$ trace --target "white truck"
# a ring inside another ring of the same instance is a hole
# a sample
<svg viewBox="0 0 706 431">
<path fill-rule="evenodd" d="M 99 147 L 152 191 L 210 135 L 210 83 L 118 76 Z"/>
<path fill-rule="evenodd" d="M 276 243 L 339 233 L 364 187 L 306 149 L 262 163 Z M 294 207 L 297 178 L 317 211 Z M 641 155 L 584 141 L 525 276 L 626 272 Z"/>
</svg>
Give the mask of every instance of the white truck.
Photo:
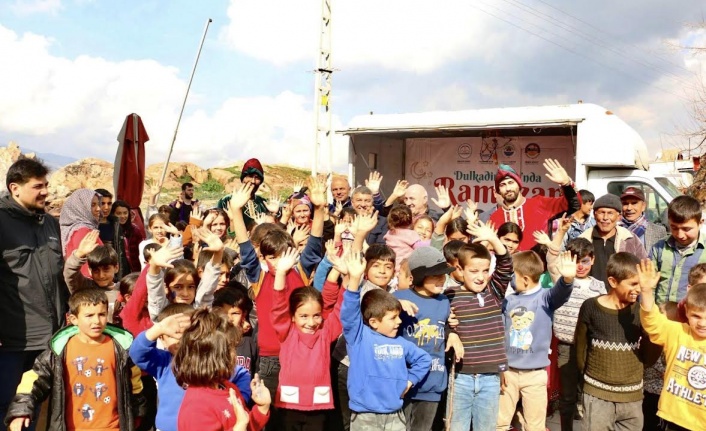
<svg viewBox="0 0 706 431">
<path fill-rule="evenodd" d="M 580 189 L 590 190 L 597 197 L 607 193 L 619 195 L 628 185 L 643 189 L 648 203 L 646 214 L 651 221 L 664 224 L 667 204 L 680 193 L 666 177 L 649 172 L 646 145 L 637 132 L 611 112 L 597 105 L 580 103 L 569 105 L 488 109 L 462 111 L 383 115 L 365 115 L 353 117 L 347 128 L 338 132 L 349 137 L 349 175 L 353 184 L 363 184 L 370 171 L 377 170 L 383 175 L 382 191 L 390 192 L 398 179 L 420 184 L 431 192 L 436 185 L 444 185 L 449 189 L 453 202 L 461 202 L 470 199 L 478 203 L 481 209 L 487 210 L 495 206 L 494 179 L 499 163 L 511 166 L 522 176 L 524 195 L 529 197 L 537 195 L 558 196 L 561 188 L 546 179 L 543 161 L 548 158 L 559 160 Z"/>
</svg>

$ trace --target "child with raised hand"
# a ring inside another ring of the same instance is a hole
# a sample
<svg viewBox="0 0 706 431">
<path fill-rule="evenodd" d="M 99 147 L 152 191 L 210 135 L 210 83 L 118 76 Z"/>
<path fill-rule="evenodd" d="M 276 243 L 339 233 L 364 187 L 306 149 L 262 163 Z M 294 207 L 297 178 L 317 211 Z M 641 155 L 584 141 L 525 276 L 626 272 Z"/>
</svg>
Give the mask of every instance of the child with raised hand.
<svg viewBox="0 0 706 431">
<path fill-rule="evenodd" d="M 451 240 L 457 239 L 466 242 L 469 240 L 469 235 L 465 232 L 469 224 L 461 217 L 463 213 L 463 208 L 458 205 L 451 205 L 446 211 L 438 220 L 434 229 L 434 232 L 431 237 L 431 246 L 441 250 L 444 244 Z M 451 226 L 452 222 L 458 219 L 457 226 Z"/>
<path fill-rule="evenodd" d="M 202 306 L 210 306 L 213 301 L 213 295 L 218 285 L 220 277 L 224 246 L 218 236 L 204 228 L 200 228 L 193 231 L 195 239 L 206 242 L 208 246 L 202 250 L 213 251 L 211 261 L 205 265 L 202 278 L 193 262 L 183 259 L 172 261 L 168 260 L 175 254 L 175 250 L 169 247 L 163 247 L 152 255 L 147 277 L 148 297 L 148 308 L 153 322 L 162 310 L 171 302 L 178 303 L 193 304 L 194 308 Z M 165 293 L 165 286 L 169 294 Z"/>
<path fill-rule="evenodd" d="M 148 244 L 156 243 L 163 247 L 168 245 L 172 248 L 182 250 L 183 257 L 182 240 L 181 232 L 175 226 L 171 224 L 169 218 L 163 214 L 157 213 L 149 217 L 147 228 L 152 237 L 141 242 L 138 247 L 139 251 L 140 262 L 143 270 L 147 263 L 145 259 L 143 251 Z"/>
<path fill-rule="evenodd" d="M 497 429 L 508 429 L 516 410 L 517 402 L 522 398 L 523 412 L 527 431 L 544 431 L 548 401 L 547 386 L 548 376 L 546 368 L 550 363 L 549 352 L 552 335 L 552 320 L 555 310 L 565 304 L 571 293 L 576 272 L 576 261 L 567 253 L 560 256 L 558 267 L 559 272 L 562 276 L 551 289 L 543 289 L 539 282 L 540 277 L 544 270 L 544 265 L 539 256 L 533 251 L 524 251 L 513 255 L 513 267 L 516 282 L 515 292 L 505 296 L 502 308 L 505 321 L 506 353 L 508 360 L 508 369 L 503 375 L 503 391 L 500 397 Z"/>
<path fill-rule="evenodd" d="M 463 245 L 457 252 L 457 266 L 462 272 L 463 286 L 449 288 L 445 292 L 459 320 L 459 324 L 454 330 L 463 344 L 464 354 L 460 363 L 456 365 L 455 392 L 452 404 L 448 405 L 447 417 L 451 416 L 451 431 L 468 431 L 472 426 L 474 430 L 481 431 L 495 430 L 498 414 L 501 374 L 508 370 L 507 359 L 504 343 L 505 338 L 502 311 L 502 304 L 506 290 L 512 276 L 512 259 L 504 245 L 490 225 L 481 223 L 469 227 L 475 238 L 473 243 Z M 496 264 L 491 276 L 491 253 L 479 242 L 486 242 L 494 249 Z"/>
<path fill-rule="evenodd" d="M 275 404 L 282 412 L 286 431 L 309 430 L 323 430 L 327 411 L 334 408 L 330 374 L 330 347 L 332 342 L 338 338 L 342 330 L 339 318 L 340 306 L 337 302 L 338 286 L 335 282 L 326 284 L 322 293 L 310 286 L 295 288 L 288 297 L 285 290 L 286 274 L 291 271 L 297 260 L 297 250 L 290 248 L 282 254 L 277 263 L 274 286 L 273 306 L 271 314 L 272 323 L 281 343 L 280 354 L 281 366 Z M 325 309 L 334 308 L 333 312 L 326 316 Z"/>
<path fill-rule="evenodd" d="M 256 374 L 251 382 L 252 399 L 255 405 L 248 415 L 248 423 L 246 427 L 243 410 L 246 403 L 237 387 L 229 381 L 237 362 L 236 347 L 240 340 L 240 330 L 230 323 L 225 314 L 211 312 L 204 308 L 199 308 L 193 313 L 189 325 L 184 329 L 179 347 L 174 357 L 173 368 L 177 385 L 187 387 L 178 413 L 177 426 L 178 431 L 209 431 L 242 430 L 256 431 L 263 429 L 268 420 L 271 401 L 270 393 Z M 233 405 L 231 400 L 233 396 L 241 403 Z M 231 413 L 236 409 L 236 414 Z"/>
<path fill-rule="evenodd" d="M 642 408 L 644 367 L 652 365 L 660 353 L 644 334 L 640 320 L 640 307 L 637 301 L 640 294 L 640 278 L 637 269 L 641 261 L 634 255 L 626 252 L 619 252 L 610 256 L 607 263 L 607 279 L 611 286 L 608 294 L 588 299 L 581 305 L 575 335 L 575 344 L 578 370 L 583 378 L 583 397 L 584 415 L 582 419 L 582 430 L 605 429 L 642 430 L 644 421 Z"/>
<path fill-rule="evenodd" d="M 149 329 L 139 334 L 135 339 L 130 349 L 130 356 L 136 364 L 157 382 L 158 390 L 158 398 L 157 413 L 155 422 L 156 428 L 162 431 L 177 431 L 177 418 L 180 406 L 185 393 L 183 388 L 177 384 L 172 365 L 173 355 L 177 352 L 182 335 L 191 322 L 191 316 L 195 310 L 188 304 L 171 304 L 161 312 L 158 321 Z M 250 399 L 251 393 L 250 385 L 251 381 L 249 372 L 244 368 L 237 366 L 229 381 L 237 386 L 246 402 Z M 156 346 L 159 339 L 164 349 Z"/>
<path fill-rule="evenodd" d="M 641 311 L 640 318 L 643 328 L 653 343 L 663 347 L 667 363 L 663 388 L 660 396 L 657 415 L 663 420 L 662 429 L 670 431 L 694 430 L 703 429 L 706 419 L 706 411 L 702 406 L 706 396 L 705 372 L 703 366 L 706 353 L 706 284 L 697 284 L 689 289 L 686 296 L 687 323 L 669 321 L 666 316 L 660 313 L 655 303 L 654 291 L 660 280 L 660 276 L 651 260 L 643 260 L 637 268 L 641 289 L 640 301 Z"/>
<path fill-rule="evenodd" d="M 392 208 L 387 217 L 389 231 L 384 236 L 385 244 L 396 252 L 395 270 L 397 271 L 402 260 L 409 257 L 415 249 L 421 246 L 421 238 L 417 232 L 412 229 L 413 216 L 411 210 L 405 205 L 399 205 Z"/>
<path fill-rule="evenodd" d="M 350 430 L 354 431 L 363 430 L 405 431 L 406 427 L 402 409 L 404 397 L 408 390 L 427 376 L 431 365 L 431 356 L 409 341 L 397 336 L 401 320 L 399 316 L 401 309 L 399 301 L 390 294 L 381 289 L 373 289 L 365 295 L 361 304 L 359 286 L 366 267 L 365 261 L 358 252 L 353 252 L 346 256 L 345 262 L 349 276 L 348 290 L 344 294 L 343 304 L 341 310 L 341 320 L 350 358 L 350 376 L 348 380 L 349 406 L 352 411 Z"/>
</svg>

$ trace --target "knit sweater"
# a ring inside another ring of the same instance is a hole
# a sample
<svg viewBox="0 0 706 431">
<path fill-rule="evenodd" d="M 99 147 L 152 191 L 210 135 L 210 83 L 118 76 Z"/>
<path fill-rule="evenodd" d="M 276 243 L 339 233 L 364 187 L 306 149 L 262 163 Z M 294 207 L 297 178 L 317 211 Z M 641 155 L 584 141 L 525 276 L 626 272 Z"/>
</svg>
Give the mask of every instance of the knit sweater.
<svg viewBox="0 0 706 431">
<path fill-rule="evenodd" d="M 641 321 L 650 338 L 655 344 L 664 346 L 664 351 L 667 362 L 663 389 L 660 396 L 658 408 L 658 416 L 670 422 L 690 430 L 704 429 L 706 422 L 706 410 L 703 406 L 706 402 L 706 370 L 703 365 L 706 357 L 706 340 L 696 340 L 692 331 L 688 324 L 668 321 L 664 315 L 660 314 L 657 307 L 653 306 L 649 312 L 642 310 Z"/>
<path fill-rule="evenodd" d="M 190 387 L 186 389 L 178 414 L 177 429 L 181 431 L 217 431 L 232 430 L 237 422 L 233 406 L 229 399 L 229 389 L 235 389 L 236 395 L 244 407 L 246 403 L 236 386 L 229 382 L 223 382 L 221 388 L 215 389 L 203 387 Z M 265 416 L 261 413 L 258 407 L 254 407 L 249 413 L 248 431 L 258 431 L 263 429 L 269 418 L 269 411 Z"/>
<path fill-rule="evenodd" d="M 485 290 L 479 293 L 474 293 L 462 287 L 448 288 L 445 293 L 449 298 L 451 306 L 454 310 L 459 323 L 454 331 L 459 337 L 464 346 L 464 355 L 462 361 L 456 365 L 456 371 L 463 374 L 498 373 L 507 370 L 507 359 L 505 351 L 505 334 L 501 307 L 505 292 L 512 276 L 512 259 L 508 253 L 504 255 L 496 255 L 496 267 Z"/>
<path fill-rule="evenodd" d="M 575 337 L 578 368 L 584 379 L 584 393 L 606 401 L 615 402 L 635 402 L 643 399 L 643 364 L 646 360 L 646 350 L 649 343 L 646 337 L 642 338 L 642 330 L 640 322 L 639 304 L 636 303 L 620 310 L 610 309 L 598 303 L 599 296 L 585 300 L 579 313 Z"/>
<path fill-rule="evenodd" d="M 581 306 L 587 299 L 607 293 L 603 282 L 590 276 L 586 279 L 576 279 L 574 282 L 574 287 L 567 303 L 562 306 L 555 311 L 553 326 L 554 333 L 558 340 L 563 343 L 574 344 L 574 339 L 575 331 Z"/>
</svg>

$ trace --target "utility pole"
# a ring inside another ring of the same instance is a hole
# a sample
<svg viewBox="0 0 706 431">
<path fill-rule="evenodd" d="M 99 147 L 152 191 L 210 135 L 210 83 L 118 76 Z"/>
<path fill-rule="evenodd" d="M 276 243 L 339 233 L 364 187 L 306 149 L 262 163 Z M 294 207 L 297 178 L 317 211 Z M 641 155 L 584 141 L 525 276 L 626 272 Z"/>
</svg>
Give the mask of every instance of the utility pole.
<svg viewBox="0 0 706 431">
<path fill-rule="evenodd" d="M 331 0 L 322 0 L 322 8 L 319 47 L 315 75 L 314 111 L 315 123 L 315 140 L 314 157 L 312 163 L 312 175 L 317 175 L 319 166 L 319 159 L 322 147 L 327 146 L 328 152 L 327 171 L 332 172 L 332 140 L 330 98 L 331 94 L 333 69 L 331 55 Z"/>
</svg>

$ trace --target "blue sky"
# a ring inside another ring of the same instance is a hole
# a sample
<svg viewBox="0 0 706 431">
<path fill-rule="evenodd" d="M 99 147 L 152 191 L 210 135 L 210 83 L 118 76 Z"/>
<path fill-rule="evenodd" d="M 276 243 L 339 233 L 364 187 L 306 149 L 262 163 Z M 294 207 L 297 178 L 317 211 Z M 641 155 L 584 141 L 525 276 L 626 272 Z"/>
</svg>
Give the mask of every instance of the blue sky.
<svg viewBox="0 0 706 431">
<path fill-rule="evenodd" d="M 134 111 L 142 115 L 150 137 L 148 163 L 164 160 L 206 19 L 213 18 L 175 146 L 173 160 L 192 161 L 204 167 L 228 164 L 255 156 L 267 163 L 288 163 L 309 167 L 313 136 L 313 76 L 321 2 L 317 0 L 171 0 L 10 0 L 0 3 L 0 50 L 6 57 L 0 75 L 0 144 L 13 140 L 25 147 L 79 158 L 91 156 L 113 161 L 118 131 L 126 114 Z M 581 100 L 605 106 L 632 125 L 645 139 L 651 152 L 686 144 L 676 133 L 688 124 L 689 99 L 706 69 L 706 58 L 693 56 L 673 47 L 685 43 L 706 45 L 706 32 L 688 25 L 704 15 L 704 3 L 696 0 L 638 0 L 578 2 L 551 0 L 454 0 L 435 2 L 416 0 L 333 0 L 334 64 L 336 69 L 332 102 L 335 128 L 343 127 L 353 116 L 370 112 L 392 113 L 571 103 Z M 346 160 L 345 140 L 338 139 L 335 154 L 335 167 L 342 168 Z"/>
</svg>

